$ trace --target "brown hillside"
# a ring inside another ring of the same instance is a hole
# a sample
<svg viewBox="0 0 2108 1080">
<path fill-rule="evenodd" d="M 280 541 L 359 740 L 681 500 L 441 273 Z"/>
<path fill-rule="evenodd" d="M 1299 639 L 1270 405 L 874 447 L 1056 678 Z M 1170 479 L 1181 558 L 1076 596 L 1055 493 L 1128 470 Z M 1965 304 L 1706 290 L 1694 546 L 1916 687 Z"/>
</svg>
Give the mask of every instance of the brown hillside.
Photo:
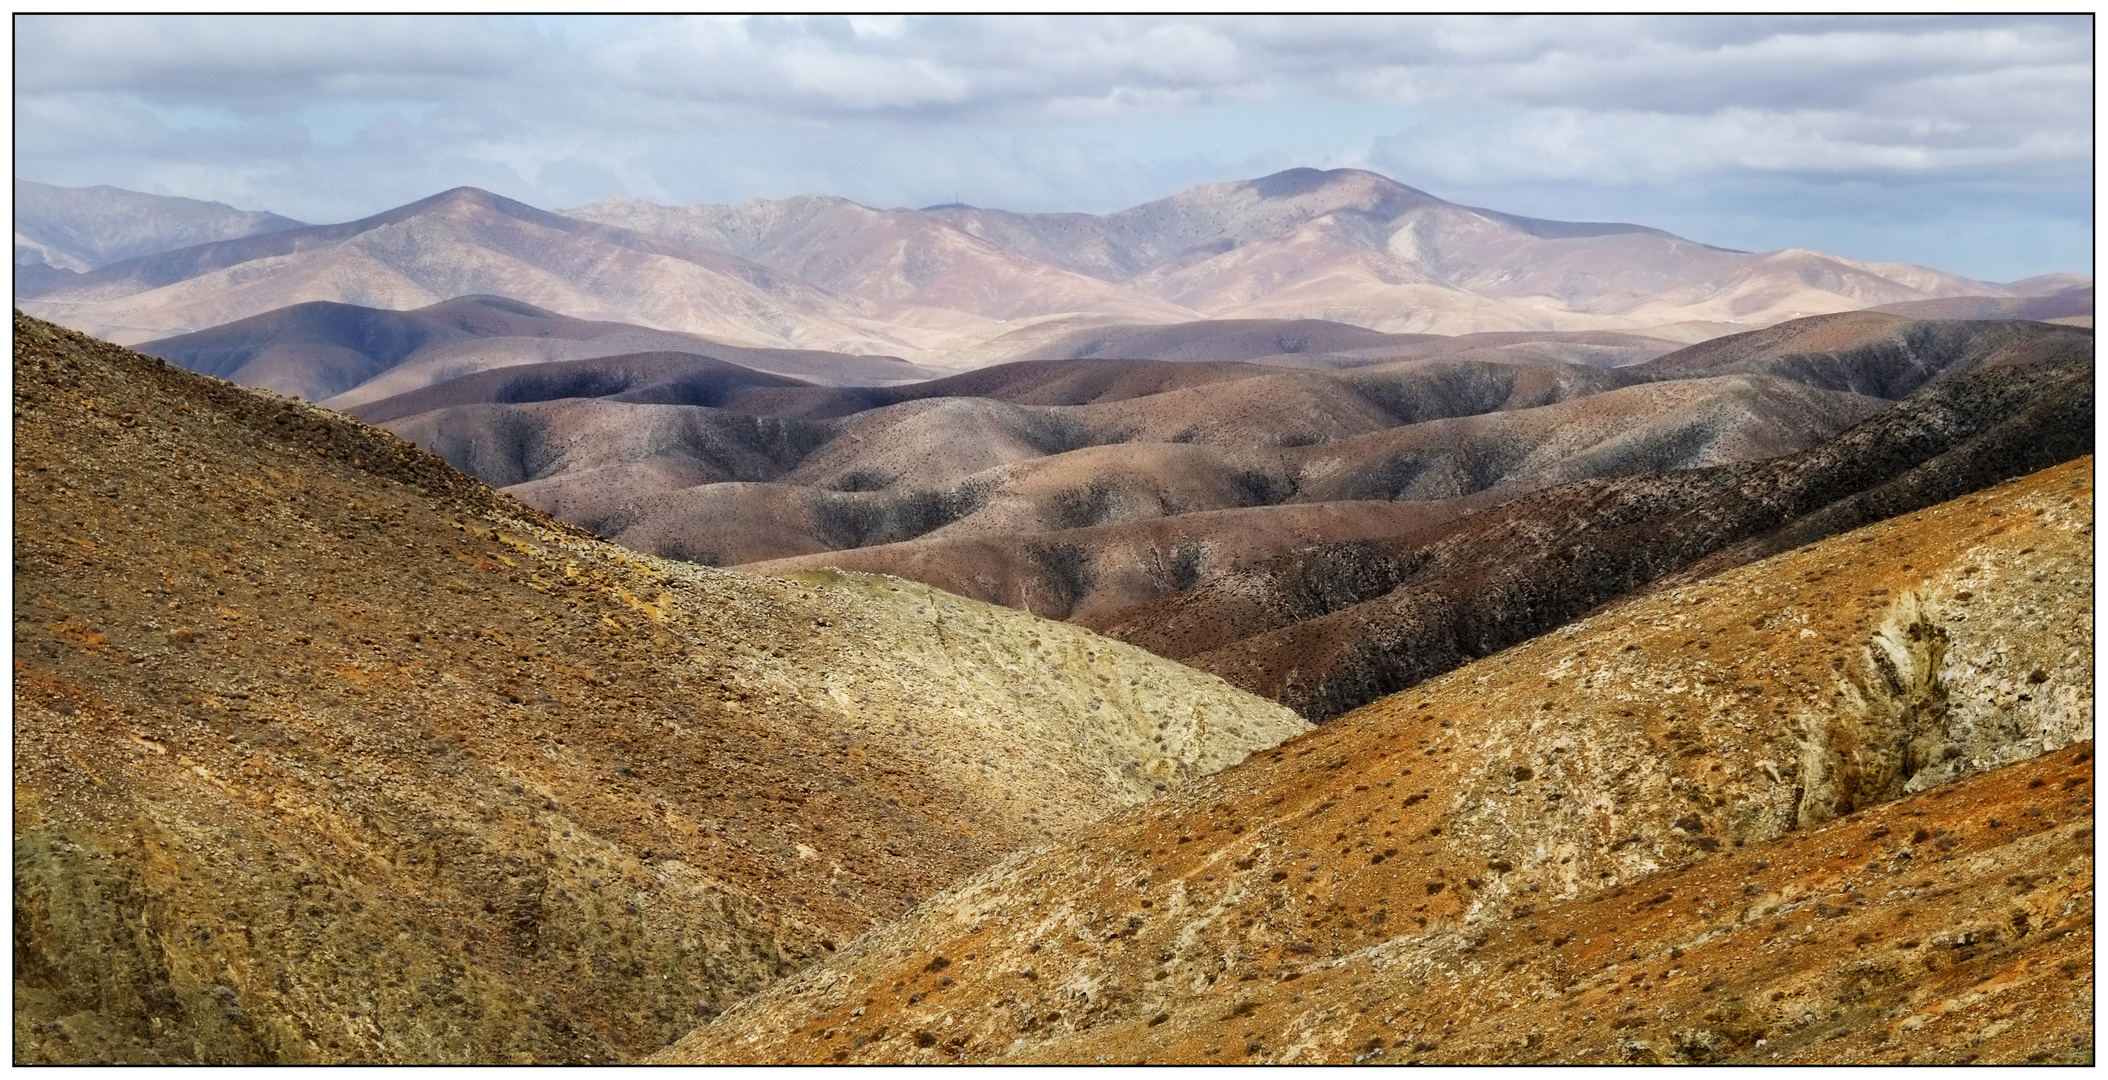
<svg viewBox="0 0 2108 1080">
<path fill-rule="evenodd" d="M 1337 371 L 1282 372 L 1247 364 L 1096 360 L 1019 362 L 923 383 L 881 387 L 802 387 L 699 359 L 616 358 L 487 372 L 367 407 L 397 432 L 541 509 L 642 551 L 724 566 L 887 546 L 840 562 L 1021 602 L 1029 592 L 1039 613 L 1085 613 L 1102 626 L 1118 617 L 1105 601 L 1133 605 L 1167 595 L 1128 573 L 1126 549 L 1092 547 L 1101 534 L 1050 534 L 1262 506 L 1383 500 L 1427 502 L 1469 498 L 1473 507 L 1587 478 L 1625 478 L 1767 458 L 1807 449 L 1871 414 L 1884 400 L 1981 369 L 2070 361 L 2091 352 L 2087 332 L 2027 323 L 1915 322 L 1877 314 L 1810 319 L 1683 355 L 1691 371 L 1594 367 L 1540 360 L 1416 359 Z M 1491 336 L 1468 355 L 1549 344 L 1520 333 Z M 1842 524 L 1826 519 L 1796 543 L 1873 519 L 1863 515 Z M 1208 558 L 1198 582 L 1241 568 Z M 1384 590 L 1321 588 L 1364 601 Z M 1163 549 L 1143 561 L 1192 560 Z M 1304 543 L 1364 539 L 1352 531 Z M 972 565 L 951 565 L 970 540 Z"/>
<path fill-rule="evenodd" d="M 1703 342 L 1634 368 L 1637 374 L 1673 378 L 1734 372 L 1765 373 L 1828 389 L 1900 400 L 1933 381 L 1984 368 L 2092 357 L 2094 347 L 2092 330 L 2027 321 L 1907 319 L 1874 311 L 1858 311 L 1794 320 L 1764 329 Z"/>
<path fill-rule="evenodd" d="M 2091 1059 L 2092 461 L 2088 458 L 1609 610 L 1379 702 L 1161 802 L 1135 808 L 972 878 L 821 965 L 765 991 L 683 1040 L 663 1059 L 716 1062 L 1212 1062 L 2063 1061 Z"/>
<path fill-rule="evenodd" d="M 741 570 L 772 574 L 830 566 L 862 572 L 889 574 L 923 582 L 962 596 L 1089 624 L 1298 547 L 1410 534 L 1454 519 L 1476 508 L 1470 498 L 1430 502 L 1363 501 L 1281 505 L 1198 512 L 1117 524 L 1033 534 L 926 539 L 745 564 Z"/>
<path fill-rule="evenodd" d="M 1756 463 L 1582 482 L 1531 494 L 1434 529 L 1379 541 L 1321 545 L 1284 554 L 1124 613 L 1090 620 L 1101 630 L 1219 674 L 1317 718 L 1332 716 L 1529 637 L 1701 560 L 1713 570 L 1939 502 L 2089 451 L 2092 446 L 2092 371 L 2088 361 L 1978 371 L 1935 383 L 1916 396 L 1807 451 Z"/>
<path fill-rule="evenodd" d="M 528 502 L 640 550 L 690 559 L 705 553 L 740 563 L 928 538 L 1018 536 L 1260 505 L 1373 499 L 1444 500 L 1500 488 L 1511 495 L 1577 478 L 1721 464 L 1806 448 L 1876 410 L 1880 402 L 1760 376 L 1678 381 L 1599 392 L 1589 379 L 1531 379 L 1510 366 L 1437 367 L 1382 376 L 1284 375 L 1242 379 L 1084 407 L 1035 407 L 971 397 L 908 402 L 851 416 L 794 467 L 770 479 L 762 472 L 722 473 L 711 482 L 703 462 L 726 460 L 717 432 L 760 432 L 798 421 L 745 421 L 729 414 L 685 418 L 670 407 L 587 401 L 465 407 L 398 420 L 393 429 L 500 483 Z M 607 472 L 565 469 L 572 463 L 636 463 L 618 486 Z"/>
<path fill-rule="evenodd" d="M 647 558 L 586 537 L 468 479 L 396 438 L 307 405 L 221 384 L 18 315 L 15 324 L 14 1039 L 16 1062 L 472 1062 L 621 1060 L 659 1048 L 712 1011 L 824 954 L 967 872 L 1308 728 L 1287 711 L 1123 644 L 896 580 L 831 574 L 767 580 Z"/>
<path fill-rule="evenodd" d="M 2075 276 L 2076 284 L 2044 293 L 2019 293 L 2009 296 L 1981 296 L 1912 301 L 1882 306 L 1876 310 L 1922 319 L 2019 319 L 2043 321 L 2074 317 L 2091 317 L 2094 309 L 2093 282 Z"/>
</svg>

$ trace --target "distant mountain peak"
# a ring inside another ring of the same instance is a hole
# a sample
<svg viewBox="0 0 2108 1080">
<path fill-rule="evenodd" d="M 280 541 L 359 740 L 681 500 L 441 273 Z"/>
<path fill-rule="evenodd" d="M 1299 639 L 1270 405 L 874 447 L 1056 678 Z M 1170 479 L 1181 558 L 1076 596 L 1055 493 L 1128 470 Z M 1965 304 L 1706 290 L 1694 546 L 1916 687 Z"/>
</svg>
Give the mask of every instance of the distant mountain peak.
<svg viewBox="0 0 2108 1080">
<path fill-rule="evenodd" d="M 305 223 L 268 212 L 243 210 L 218 202 L 143 193 L 105 185 L 76 188 L 61 187 L 17 178 L 14 183 L 15 264 L 84 273 L 127 259 L 193 245 L 302 228 Z M 61 280 L 48 274 L 48 285 Z"/>
<path fill-rule="evenodd" d="M 1406 194 L 1419 198 L 1440 201 L 1437 197 L 1372 171 L 1354 168 L 1320 169 L 1300 167 L 1282 171 L 1242 183 L 1265 198 L 1274 199 L 1294 197 L 1332 187 L 1351 187 L 1372 188 Z"/>
</svg>

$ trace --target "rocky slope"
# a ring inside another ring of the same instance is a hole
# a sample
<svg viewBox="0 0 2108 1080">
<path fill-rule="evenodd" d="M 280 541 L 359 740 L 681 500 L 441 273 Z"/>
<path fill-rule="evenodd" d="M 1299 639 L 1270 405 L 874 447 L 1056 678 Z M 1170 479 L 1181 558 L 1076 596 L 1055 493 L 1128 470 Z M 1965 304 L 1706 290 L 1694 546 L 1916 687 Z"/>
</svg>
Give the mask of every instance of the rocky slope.
<svg viewBox="0 0 2108 1080">
<path fill-rule="evenodd" d="M 657 1049 L 713 1011 L 832 950 L 968 872 L 1308 729 L 1288 711 L 1126 645 L 898 580 L 828 573 L 765 580 L 648 558 L 594 540 L 487 489 L 394 437 L 308 405 L 209 380 L 18 315 L 15 323 L 14 1040 L 16 1062 L 469 1062 L 622 1060 Z"/>
<path fill-rule="evenodd" d="M 1443 526 L 1383 540 L 1320 545 L 1289 552 L 1131 610 L 1088 620 L 1107 633 L 1220 674 L 1316 719 L 1329 717 L 1555 627 L 1599 604 L 1698 563 L 1715 570 L 1951 498 L 2092 451 L 2092 366 L 2089 358 L 1980 371 L 1935 382 L 1912 398 L 1807 451 L 1754 463 L 1579 483 L 1530 494 Z"/>
<path fill-rule="evenodd" d="M 1137 807 L 982 873 L 702 1027 L 659 1059 L 694 1062 L 1797 1062 L 2063 1062 L 2092 1060 L 2092 460 L 2081 459 L 1696 583 L 1633 600 L 1374 704 L 1158 803 Z"/>
</svg>

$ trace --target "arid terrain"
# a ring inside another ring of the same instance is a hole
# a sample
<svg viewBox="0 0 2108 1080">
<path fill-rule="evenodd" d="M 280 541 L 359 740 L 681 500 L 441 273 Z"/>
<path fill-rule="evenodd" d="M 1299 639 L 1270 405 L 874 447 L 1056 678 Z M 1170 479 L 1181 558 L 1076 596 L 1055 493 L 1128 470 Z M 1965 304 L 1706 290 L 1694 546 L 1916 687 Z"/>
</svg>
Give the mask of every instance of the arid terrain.
<svg viewBox="0 0 2108 1080">
<path fill-rule="evenodd" d="M 215 382 L 18 315 L 15 327 L 14 1036 L 18 1063 L 615 1061 L 651 1052 L 751 990 L 816 959 L 973 870 L 1308 729 L 1294 714 L 1205 675 L 1081 630 L 891 579 L 824 573 L 769 580 L 654 559 L 592 539 L 498 494 L 397 439 L 309 405 Z"/>
<path fill-rule="evenodd" d="M 780 572 L 829 566 L 908 577 L 964 596 L 1087 624 L 1216 672 L 1315 716 L 1328 716 L 1556 624 L 1695 559 L 1787 529 L 1802 543 L 2090 451 L 2090 330 L 2025 321 L 1919 321 L 1866 312 L 1808 318 L 1614 367 L 1509 354 L 1542 341 L 1507 341 L 1348 368 L 1286 370 L 1269 362 L 1087 359 L 1019 361 L 919 384 L 826 388 L 689 352 L 642 353 L 497 368 L 346 406 L 541 510 L 636 549 L 683 560 Z M 1403 591 L 1430 635 L 1405 648 L 1360 610 L 1339 626 L 1254 646 L 1272 658 L 1198 656 Z M 1478 595 L 1496 566 L 1527 612 L 1423 613 L 1439 592 Z M 1335 653 L 1412 657 L 1407 683 Z"/>
<path fill-rule="evenodd" d="M 1537 634 L 1632 590 L 1681 571 L 1702 575 L 1937 502 L 2092 451 L 2092 363 L 2073 358 L 2059 363 L 1991 369 L 1943 380 L 1810 450 L 1751 463 L 1576 483 L 1528 495 L 1439 526 L 1389 537 L 1301 547 L 1129 610 L 1084 620 L 1102 631 L 1216 673 L 1321 720 Z"/>
<path fill-rule="evenodd" d="M 1296 169 L 1099 214 L 868 207 L 825 195 L 679 208 L 622 198 L 555 213 L 466 187 L 338 225 L 118 189 L 17 184 L 13 464 L 15 1064 L 1333 1064 L 2086 1064 L 2093 1061 L 2093 281 L 2070 273 L 1999 283 L 1803 250 L 1731 252 L 1633 223 L 1548 221 L 1453 203 L 1360 169 Z"/>
<path fill-rule="evenodd" d="M 294 305 L 194 333 L 143 344 L 139 350 L 196 372 L 315 401 L 340 410 L 495 369 L 649 352 L 712 356 L 718 360 L 831 385 L 922 381 L 945 374 L 890 357 L 785 349 L 750 349 L 685 334 L 625 324 L 576 319 L 497 296 L 461 296 L 406 312 L 319 301 Z"/>
<path fill-rule="evenodd" d="M 660 1058 L 693 1062 L 1917 1062 L 2090 1062 L 2093 1053 L 2092 460 L 2083 459 L 1707 579 L 1625 603 L 1376 703 L 1174 796 L 1141 805 L 971 878 L 932 900 L 921 917 L 878 931 L 700 1028 Z"/>
</svg>

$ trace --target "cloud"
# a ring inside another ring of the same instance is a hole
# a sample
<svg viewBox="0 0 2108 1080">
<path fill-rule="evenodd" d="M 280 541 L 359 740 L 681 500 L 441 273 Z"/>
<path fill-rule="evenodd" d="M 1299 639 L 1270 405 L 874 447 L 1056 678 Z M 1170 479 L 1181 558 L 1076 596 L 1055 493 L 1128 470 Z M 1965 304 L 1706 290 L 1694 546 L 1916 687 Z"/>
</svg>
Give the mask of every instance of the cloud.
<svg viewBox="0 0 2108 1080">
<path fill-rule="evenodd" d="M 2026 235 L 2067 235 L 2091 182 L 2093 70 L 2090 17 L 1774 16 L 1360 16 L 1327 17 L 1053 16 L 446 17 L 374 16 L 23 16 L 16 21 L 16 149 L 19 174 L 56 183 L 104 183 L 216 199 L 321 220 L 352 217 L 467 182 L 545 206 L 569 206 L 619 193 L 680 203 L 825 191 L 879 205 L 917 205 L 953 196 L 1018 209 L 1115 209 L 1197 183 L 1303 164 L 1363 163 L 1445 196 L 1485 204 L 1510 196 L 1552 201 L 1521 212 L 1574 216 L 1596 205 L 1686 205 L 1693 190 L 1745 201 L 1767 189 L 1797 191 L 1810 205 L 1768 200 L 1766 213 L 1800 244 L 1806 222 L 1854 220 L 1834 211 L 1851 192 L 1888 191 L 1922 211 L 2026 218 Z M 1974 231 L 1956 226 L 1952 266 L 1967 273 Z M 1742 220 L 1726 203 L 1689 220 Z"/>
<path fill-rule="evenodd" d="M 519 78 L 548 58 L 554 44 L 528 30 L 466 16 L 346 15 L 311 16 L 25 15 L 16 19 L 16 97 L 64 91 L 132 92 L 169 104 L 206 104 L 243 111 L 271 111 L 323 96 L 443 94 Z"/>
</svg>

